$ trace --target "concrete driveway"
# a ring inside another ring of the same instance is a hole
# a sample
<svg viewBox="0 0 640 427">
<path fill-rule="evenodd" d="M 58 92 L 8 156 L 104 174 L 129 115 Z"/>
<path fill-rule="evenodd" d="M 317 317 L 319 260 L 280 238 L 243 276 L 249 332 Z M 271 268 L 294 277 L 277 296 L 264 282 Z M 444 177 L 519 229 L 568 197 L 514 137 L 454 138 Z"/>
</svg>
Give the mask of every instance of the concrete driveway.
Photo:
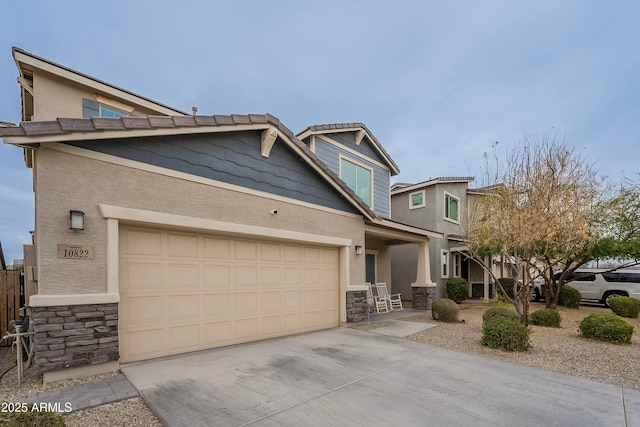
<svg viewBox="0 0 640 427">
<path fill-rule="evenodd" d="M 446 350 L 397 338 L 343 328 L 335 329 L 188 354 L 182 356 L 124 365 L 122 371 L 138 390 L 156 415 L 166 426 L 357 426 L 361 425 L 396 426 L 640 426 L 640 392 L 595 382 Z"/>
</svg>

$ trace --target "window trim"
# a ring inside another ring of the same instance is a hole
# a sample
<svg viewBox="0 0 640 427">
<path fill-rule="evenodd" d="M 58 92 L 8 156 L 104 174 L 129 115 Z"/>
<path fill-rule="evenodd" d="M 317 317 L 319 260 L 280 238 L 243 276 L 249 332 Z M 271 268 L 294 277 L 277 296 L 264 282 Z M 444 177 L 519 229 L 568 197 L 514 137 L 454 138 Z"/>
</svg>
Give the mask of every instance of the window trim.
<svg viewBox="0 0 640 427">
<path fill-rule="evenodd" d="M 342 177 L 342 165 L 344 160 L 356 166 L 369 171 L 370 175 L 370 181 L 369 185 L 370 191 L 370 208 L 374 210 L 374 169 L 358 161 L 346 156 L 342 154 L 339 154 L 339 176 L 342 181 L 346 183 Z M 352 189 L 356 195 L 357 195 L 357 191 Z"/>
<path fill-rule="evenodd" d="M 461 223 L 460 222 L 460 198 L 457 197 L 452 194 L 445 191 L 444 194 L 444 205 L 443 214 L 444 220 L 457 224 Z M 459 219 L 454 219 L 450 218 L 447 216 L 448 206 L 448 200 L 449 198 L 453 199 L 457 201 L 457 218 Z"/>
<path fill-rule="evenodd" d="M 441 278 L 449 278 L 449 264 L 450 266 L 449 259 L 449 250 L 443 249 L 441 251 L 440 263 L 441 273 Z"/>
<path fill-rule="evenodd" d="M 426 207 L 426 193 L 424 189 L 410 193 L 409 194 L 409 210 L 422 208 Z M 422 202 L 423 203 L 414 205 L 413 202 L 413 196 L 421 194 L 422 196 Z"/>
<path fill-rule="evenodd" d="M 451 254 L 452 260 L 451 265 L 452 263 L 453 271 L 453 277 L 458 278 L 463 276 L 461 276 L 462 270 L 462 254 L 459 252 L 452 252 Z"/>
</svg>

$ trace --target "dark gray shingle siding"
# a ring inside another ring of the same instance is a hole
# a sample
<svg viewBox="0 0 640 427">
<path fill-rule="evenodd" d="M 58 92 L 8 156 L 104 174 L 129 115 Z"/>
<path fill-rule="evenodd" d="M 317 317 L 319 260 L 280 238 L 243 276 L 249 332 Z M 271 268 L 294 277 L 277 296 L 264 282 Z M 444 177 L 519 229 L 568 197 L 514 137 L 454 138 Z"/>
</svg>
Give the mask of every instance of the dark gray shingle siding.
<svg viewBox="0 0 640 427">
<path fill-rule="evenodd" d="M 348 212 L 357 213 L 356 209 L 282 142 L 277 140 L 268 158 L 263 158 L 260 153 L 261 143 L 259 130 L 243 132 L 139 138 L 76 142 L 69 144 L 95 151 L 236 185 L 245 187 Z"/>
</svg>

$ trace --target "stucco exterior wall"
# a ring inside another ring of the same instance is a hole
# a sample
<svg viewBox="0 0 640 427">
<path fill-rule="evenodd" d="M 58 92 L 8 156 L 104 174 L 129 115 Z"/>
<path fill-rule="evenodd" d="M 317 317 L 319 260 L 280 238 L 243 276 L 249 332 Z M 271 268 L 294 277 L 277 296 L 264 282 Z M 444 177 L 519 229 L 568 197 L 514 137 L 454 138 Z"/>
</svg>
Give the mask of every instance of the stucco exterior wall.
<svg viewBox="0 0 640 427">
<path fill-rule="evenodd" d="M 82 99 L 85 98 L 95 100 L 95 95 L 100 95 L 118 102 L 122 102 L 135 108 L 131 114 L 139 116 L 146 116 L 160 113 L 134 105 L 126 101 L 116 99 L 109 95 L 89 90 L 85 87 L 80 85 L 75 85 L 68 80 L 64 80 L 55 76 L 40 70 L 35 70 L 33 78 L 34 96 L 34 116 L 33 120 L 42 121 L 54 120 L 60 117 L 67 118 L 83 118 L 82 103 Z"/>
<path fill-rule="evenodd" d="M 36 154 L 36 237 L 39 277 L 39 294 L 81 294 L 106 292 L 107 272 L 107 226 L 98 209 L 98 204 L 103 204 L 257 226 L 351 239 L 354 245 L 364 245 L 364 224 L 362 218 L 352 214 L 344 214 L 329 210 L 321 210 L 260 195 L 246 193 L 204 184 L 62 152 L 41 146 Z M 85 260 L 57 258 L 57 244 L 89 245 L 94 249 L 94 259 Z M 355 255 L 355 251 L 348 251 L 349 261 L 348 278 L 350 283 L 359 284 L 365 280 L 365 257 Z M 69 210 L 85 211 L 85 230 L 69 230 Z M 278 209 L 278 215 L 270 214 L 271 209 Z"/>
</svg>

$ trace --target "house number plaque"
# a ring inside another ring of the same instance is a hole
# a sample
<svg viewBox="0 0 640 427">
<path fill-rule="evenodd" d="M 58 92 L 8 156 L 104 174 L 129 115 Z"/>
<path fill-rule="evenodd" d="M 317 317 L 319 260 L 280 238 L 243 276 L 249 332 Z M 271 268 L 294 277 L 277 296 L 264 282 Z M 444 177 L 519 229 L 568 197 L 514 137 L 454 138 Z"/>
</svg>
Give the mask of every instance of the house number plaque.
<svg viewBox="0 0 640 427">
<path fill-rule="evenodd" d="M 88 246 L 84 245 L 73 245 L 57 244 L 57 258 L 76 259 L 94 259 L 94 254 L 93 247 Z"/>
</svg>

